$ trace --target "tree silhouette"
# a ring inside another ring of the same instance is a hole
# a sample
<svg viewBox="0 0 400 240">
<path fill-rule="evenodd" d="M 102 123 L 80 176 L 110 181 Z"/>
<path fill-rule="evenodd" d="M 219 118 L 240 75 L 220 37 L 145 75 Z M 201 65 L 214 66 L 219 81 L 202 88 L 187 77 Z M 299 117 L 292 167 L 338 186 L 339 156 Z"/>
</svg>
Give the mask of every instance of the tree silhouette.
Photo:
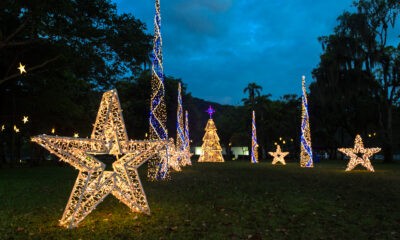
<svg viewBox="0 0 400 240">
<path fill-rule="evenodd" d="M 255 106 L 255 102 L 256 94 L 259 97 L 261 93 L 262 87 L 253 82 L 254 83 L 249 83 L 246 88 L 245 87 L 243 91 L 244 93 L 248 92 L 249 96 L 248 100 L 249 100 L 251 107 L 251 108 L 253 111 Z M 246 101 L 245 99 L 244 101 Z"/>
</svg>

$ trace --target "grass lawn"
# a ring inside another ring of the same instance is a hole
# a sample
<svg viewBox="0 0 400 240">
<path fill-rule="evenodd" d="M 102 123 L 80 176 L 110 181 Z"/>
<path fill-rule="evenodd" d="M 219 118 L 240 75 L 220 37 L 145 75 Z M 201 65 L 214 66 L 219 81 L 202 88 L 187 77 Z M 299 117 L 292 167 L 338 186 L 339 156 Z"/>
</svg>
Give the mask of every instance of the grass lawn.
<svg viewBox="0 0 400 240">
<path fill-rule="evenodd" d="M 197 163 L 179 173 L 172 173 L 172 181 L 155 183 L 146 181 L 146 169 L 141 169 L 141 178 L 152 212 L 151 216 L 130 212 L 128 208 L 110 194 L 87 218 L 81 222 L 78 228 L 70 230 L 59 227 L 57 222 L 61 217 L 77 174 L 76 170 L 69 166 L 45 166 L 33 168 L 0 169 L 0 239 L 244 239 L 400 239 L 400 164 L 387 165 L 379 163 L 374 164 L 376 172 L 370 173 L 360 167 L 351 172 L 344 172 L 346 162 L 329 162 L 319 163 L 312 169 L 302 169 L 295 163 L 290 163 L 286 166 L 272 166 L 268 161 L 253 165 L 247 162 Z"/>
</svg>

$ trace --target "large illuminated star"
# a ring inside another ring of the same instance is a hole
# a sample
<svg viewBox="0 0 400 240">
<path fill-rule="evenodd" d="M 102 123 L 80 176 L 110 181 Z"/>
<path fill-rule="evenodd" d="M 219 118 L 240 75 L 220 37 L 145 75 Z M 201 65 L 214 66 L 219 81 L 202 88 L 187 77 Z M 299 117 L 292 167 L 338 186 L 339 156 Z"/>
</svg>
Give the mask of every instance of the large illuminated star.
<svg viewBox="0 0 400 240">
<path fill-rule="evenodd" d="M 288 155 L 290 153 L 288 152 L 282 152 L 281 149 L 280 145 L 277 145 L 277 148 L 275 152 L 268 152 L 270 155 L 274 157 L 272 163 L 273 164 L 277 164 L 275 163 L 280 162 L 284 165 L 286 165 L 286 163 L 284 159 L 284 157 Z"/>
<path fill-rule="evenodd" d="M 147 202 L 146 196 L 141 184 L 137 169 L 150 158 L 159 157 L 159 152 L 166 147 L 167 141 L 162 140 L 156 141 L 134 141 L 128 139 L 117 93 L 114 89 L 103 94 L 103 96 L 91 136 L 90 138 L 77 138 L 40 135 L 32 138 L 32 141 L 36 142 L 57 156 L 62 160 L 70 164 L 77 169 L 79 173 L 63 215 L 60 224 L 65 227 L 71 228 L 75 227 L 110 193 L 130 208 L 134 212 L 141 212 L 146 214 L 150 214 L 150 210 Z M 106 166 L 103 162 L 96 158 L 96 155 L 114 155 L 117 159 L 112 165 L 113 171 L 105 171 Z"/>
<path fill-rule="evenodd" d="M 338 151 L 339 151 L 350 157 L 350 158 L 349 162 L 345 171 L 350 171 L 355 168 L 359 163 L 370 171 L 374 173 L 374 169 L 371 163 L 369 158 L 373 155 L 381 150 L 381 148 L 364 148 L 363 142 L 361 137 L 360 135 L 356 135 L 354 144 L 354 148 L 339 148 Z"/>
</svg>

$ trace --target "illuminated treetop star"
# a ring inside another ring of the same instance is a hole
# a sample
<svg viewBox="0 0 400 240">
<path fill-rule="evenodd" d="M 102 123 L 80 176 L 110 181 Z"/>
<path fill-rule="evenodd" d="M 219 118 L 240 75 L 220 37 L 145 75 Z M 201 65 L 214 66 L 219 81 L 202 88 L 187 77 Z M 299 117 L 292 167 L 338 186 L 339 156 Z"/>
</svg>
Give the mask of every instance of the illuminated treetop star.
<svg viewBox="0 0 400 240">
<path fill-rule="evenodd" d="M 26 73 L 25 66 L 26 65 L 21 65 L 23 64 L 19 63 L 19 67 L 18 68 L 20 72 L 20 74 Z"/>
<path fill-rule="evenodd" d="M 72 228 L 77 226 L 107 195 L 112 194 L 119 200 L 130 208 L 131 211 L 149 214 L 150 210 L 137 170 L 140 166 L 151 158 L 158 155 L 165 147 L 168 141 L 140 141 L 128 140 L 128 138 L 117 93 L 114 89 L 103 94 L 103 96 L 91 136 L 90 138 L 77 138 L 53 136 L 41 135 L 33 137 L 32 140 L 48 150 L 78 170 L 80 170 L 63 215 L 60 224 L 65 227 Z M 106 164 L 98 159 L 97 155 L 113 155 L 117 158 L 112 164 L 113 171 L 106 171 Z"/>
<path fill-rule="evenodd" d="M 208 109 L 206 111 L 209 115 L 211 120 L 212 117 L 212 114 L 216 113 L 215 112 L 215 111 L 211 106 L 211 104 Z"/>
<path fill-rule="evenodd" d="M 275 152 L 268 152 L 270 155 L 274 157 L 272 163 L 273 164 L 277 164 L 275 163 L 280 162 L 284 165 L 286 165 L 286 163 L 284 159 L 284 157 L 285 157 L 290 153 L 288 152 L 282 152 L 281 149 L 280 145 L 277 145 L 277 148 Z"/>
<path fill-rule="evenodd" d="M 350 171 L 355 168 L 359 163 L 370 171 L 374 173 L 374 169 L 369 159 L 370 157 L 381 150 L 381 148 L 364 148 L 363 142 L 361 136 L 357 134 L 355 140 L 354 144 L 354 148 L 339 148 L 338 151 L 339 151 L 350 157 L 350 159 L 346 169 L 346 171 Z"/>
<path fill-rule="evenodd" d="M 28 116 L 23 116 L 22 122 L 25 124 L 29 121 Z"/>
</svg>

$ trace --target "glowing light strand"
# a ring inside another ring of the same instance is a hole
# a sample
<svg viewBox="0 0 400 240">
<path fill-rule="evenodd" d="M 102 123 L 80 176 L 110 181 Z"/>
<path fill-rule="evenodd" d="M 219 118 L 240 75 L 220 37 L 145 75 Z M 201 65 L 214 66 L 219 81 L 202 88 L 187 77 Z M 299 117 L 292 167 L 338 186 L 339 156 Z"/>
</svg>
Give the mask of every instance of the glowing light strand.
<svg viewBox="0 0 400 240">
<path fill-rule="evenodd" d="M 160 9 L 160 1 L 156 0 L 155 4 L 154 33 L 154 38 L 152 58 L 152 79 L 151 81 L 152 93 L 150 101 L 150 114 L 149 121 L 150 125 L 149 134 L 150 139 L 155 140 L 168 140 L 168 134 L 166 128 L 166 120 L 167 118 L 165 100 L 165 93 L 164 78 L 162 54 L 161 20 Z M 149 161 L 148 176 L 150 180 L 163 180 L 168 178 L 168 157 L 162 160 L 161 162 Z"/>
<path fill-rule="evenodd" d="M 311 137 L 309 119 L 308 106 L 306 89 L 305 84 L 305 76 L 302 76 L 302 108 L 301 125 L 300 154 L 300 166 L 303 167 L 313 167 L 313 157 L 311 143 Z"/>
<path fill-rule="evenodd" d="M 354 148 L 339 148 L 338 151 L 339 151 L 350 157 L 347 167 L 345 171 L 350 171 L 354 169 L 359 164 L 363 166 L 369 171 L 374 172 L 374 169 L 371 163 L 369 158 L 380 151 L 382 149 L 380 148 L 364 148 L 364 145 L 362 139 L 360 135 L 356 135 L 354 143 Z"/>
<path fill-rule="evenodd" d="M 63 215 L 60 221 L 60 225 L 69 228 L 77 227 L 80 222 L 89 214 L 93 211 L 96 207 L 107 195 L 112 194 L 123 203 L 129 207 L 132 212 L 138 212 L 150 214 L 150 209 L 148 205 L 145 193 L 141 184 L 137 169 L 150 158 L 160 157 L 160 153 L 164 152 L 167 142 L 163 140 L 143 141 L 138 141 L 128 140 L 117 93 L 114 89 L 103 94 L 95 124 L 90 138 L 80 138 L 64 137 L 41 135 L 33 137 L 32 141 L 39 144 L 64 161 L 68 163 L 79 171 L 76 181 L 67 204 Z M 105 171 L 105 164 L 96 158 L 95 155 L 115 155 L 117 159 L 112 165 L 114 171 Z"/>
<path fill-rule="evenodd" d="M 252 111 L 252 140 L 251 157 L 251 163 L 258 163 L 258 146 L 256 130 L 256 126 L 255 111 Z"/>
<path fill-rule="evenodd" d="M 207 111 L 210 115 L 210 119 L 208 121 L 205 130 L 205 134 L 203 138 L 202 151 L 200 156 L 198 162 L 224 162 L 224 160 L 222 154 L 222 149 L 219 142 L 219 138 L 217 134 L 217 129 L 214 122 L 212 118 L 211 118 L 213 113 L 216 112 L 212 109 L 211 105 Z"/>
</svg>

